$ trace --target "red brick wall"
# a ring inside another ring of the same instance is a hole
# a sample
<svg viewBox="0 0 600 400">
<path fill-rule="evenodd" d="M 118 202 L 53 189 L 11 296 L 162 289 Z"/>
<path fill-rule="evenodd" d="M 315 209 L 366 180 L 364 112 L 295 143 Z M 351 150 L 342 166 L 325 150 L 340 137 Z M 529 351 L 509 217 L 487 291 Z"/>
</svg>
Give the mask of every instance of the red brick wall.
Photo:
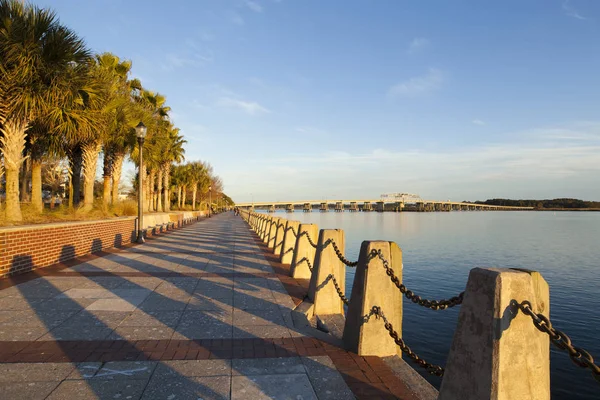
<svg viewBox="0 0 600 400">
<path fill-rule="evenodd" d="M 50 224 L 0 229 L 0 278 L 6 276 L 25 272 L 50 265 L 104 249 L 128 244 L 135 239 L 135 217 L 126 217 L 111 220 Z"/>
</svg>

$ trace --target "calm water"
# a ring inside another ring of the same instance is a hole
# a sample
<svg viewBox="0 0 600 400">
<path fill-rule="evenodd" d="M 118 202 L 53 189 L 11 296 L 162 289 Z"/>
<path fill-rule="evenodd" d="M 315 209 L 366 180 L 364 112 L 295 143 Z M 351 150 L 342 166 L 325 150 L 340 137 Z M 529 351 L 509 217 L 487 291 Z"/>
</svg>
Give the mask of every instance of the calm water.
<svg viewBox="0 0 600 400">
<path fill-rule="evenodd" d="M 317 224 L 321 229 L 340 228 L 346 232 L 346 257 L 352 260 L 357 259 L 362 240 L 393 240 L 403 249 L 404 282 L 409 288 L 424 297 L 433 299 L 448 298 L 464 290 L 470 269 L 476 267 L 524 268 L 539 271 L 550 285 L 551 305 L 551 319 L 554 326 L 568 334 L 575 345 L 586 349 L 600 361 L 600 213 L 584 212 L 482 212 L 418 213 L 340 213 L 298 212 L 287 214 L 278 212 L 277 216 Z M 404 306 L 403 337 L 416 353 L 429 361 L 443 366 L 450 347 L 459 309 L 434 312 L 405 301 Z M 592 377 L 589 371 L 575 366 L 566 354 L 552 351 L 551 358 L 552 399 L 600 399 L 600 385 Z M 350 294 L 354 271 L 348 270 L 346 293 Z M 441 380 L 435 377 L 427 377 L 432 384 L 439 387 Z"/>
</svg>

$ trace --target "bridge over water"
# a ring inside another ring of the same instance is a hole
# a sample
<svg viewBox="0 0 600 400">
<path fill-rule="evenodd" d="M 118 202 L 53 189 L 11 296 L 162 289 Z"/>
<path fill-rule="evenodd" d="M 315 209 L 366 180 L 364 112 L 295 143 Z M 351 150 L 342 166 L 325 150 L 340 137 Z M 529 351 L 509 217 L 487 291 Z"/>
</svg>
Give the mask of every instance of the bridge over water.
<svg viewBox="0 0 600 400">
<path fill-rule="evenodd" d="M 398 212 L 405 211 L 416 211 L 420 212 L 433 211 L 500 211 L 533 210 L 533 207 L 521 207 L 501 206 L 484 204 L 435 200 L 428 200 L 418 199 L 410 202 L 394 199 L 365 199 L 347 200 L 341 199 L 339 200 L 314 200 L 292 201 L 260 202 L 256 202 L 236 203 L 238 207 L 249 209 L 266 209 L 270 212 L 274 212 L 278 209 L 284 209 L 289 212 L 293 212 L 297 210 L 301 210 L 305 212 L 310 212 L 314 210 L 325 211 L 333 210 L 338 212 L 349 211 L 357 212 L 360 211 L 375 211 L 379 212 L 390 211 Z"/>
</svg>

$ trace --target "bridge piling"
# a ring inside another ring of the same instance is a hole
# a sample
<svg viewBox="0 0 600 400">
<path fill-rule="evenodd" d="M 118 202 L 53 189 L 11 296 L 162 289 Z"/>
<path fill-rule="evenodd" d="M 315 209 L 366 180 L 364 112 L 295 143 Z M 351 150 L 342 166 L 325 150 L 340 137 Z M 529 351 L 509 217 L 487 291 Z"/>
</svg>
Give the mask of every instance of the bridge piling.
<svg viewBox="0 0 600 400">
<path fill-rule="evenodd" d="M 290 268 L 292 277 L 298 279 L 310 279 L 312 273 L 309 266 L 315 266 L 315 257 L 316 249 L 310 244 L 308 236 L 313 243 L 317 243 L 319 235 L 319 230 L 317 224 L 300 224 L 298 228 L 298 234 L 292 259 Z"/>
<path fill-rule="evenodd" d="M 308 291 L 308 296 L 313 302 L 314 306 L 313 311 L 315 315 L 321 315 L 344 314 L 344 305 L 335 288 L 334 278 L 341 290 L 345 290 L 345 266 L 339 259 L 331 242 L 334 241 L 343 254 L 345 246 L 344 237 L 344 231 L 339 229 L 323 229 L 320 230 L 314 264 Z"/>
<path fill-rule="evenodd" d="M 402 295 L 386 273 L 383 263 L 380 258 L 371 256 L 373 251 L 380 251 L 402 283 L 402 252 L 395 242 L 379 241 L 363 241 L 361 248 L 343 333 L 343 340 L 345 348 L 362 356 L 378 356 L 382 357 L 395 355 L 402 356 L 402 352 L 386 331 L 382 320 L 371 315 L 367 320 L 364 316 L 369 315 L 373 306 L 379 306 L 384 313 L 386 317 L 400 336 L 402 335 Z"/>
<path fill-rule="evenodd" d="M 518 304 L 525 300 L 529 301 L 534 312 L 549 317 L 549 286 L 538 272 L 512 269 L 476 268 L 470 272 L 465 293 L 458 320 L 440 391 L 439 400 L 480 399 L 538 399 L 545 400 L 550 399 L 549 346 L 549 336 L 537 330 L 530 317 L 519 311 Z"/>
</svg>

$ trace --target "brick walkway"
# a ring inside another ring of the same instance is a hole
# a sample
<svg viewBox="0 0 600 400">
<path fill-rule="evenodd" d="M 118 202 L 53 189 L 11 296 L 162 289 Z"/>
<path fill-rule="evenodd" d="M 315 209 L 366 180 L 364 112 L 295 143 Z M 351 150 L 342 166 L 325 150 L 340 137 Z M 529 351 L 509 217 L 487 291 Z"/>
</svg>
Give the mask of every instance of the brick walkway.
<svg viewBox="0 0 600 400">
<path fill-rule="evenodd" d="M 54 266 L 0 282 L 0 397 L 10 399 L 198 399 L 382 399 L 411 398 L 406 387 L 383 361 L 376 357 L 360 357 L 306 335 L 294 327 L 290 311 L 304 298 L 306 283 L 291 279 L 285 266 L 276 263 L 241 219 L 229 214 L 222 214 L 149 241 L 145 244 L 89 256 L 67 265 Z"/>
</svg>

